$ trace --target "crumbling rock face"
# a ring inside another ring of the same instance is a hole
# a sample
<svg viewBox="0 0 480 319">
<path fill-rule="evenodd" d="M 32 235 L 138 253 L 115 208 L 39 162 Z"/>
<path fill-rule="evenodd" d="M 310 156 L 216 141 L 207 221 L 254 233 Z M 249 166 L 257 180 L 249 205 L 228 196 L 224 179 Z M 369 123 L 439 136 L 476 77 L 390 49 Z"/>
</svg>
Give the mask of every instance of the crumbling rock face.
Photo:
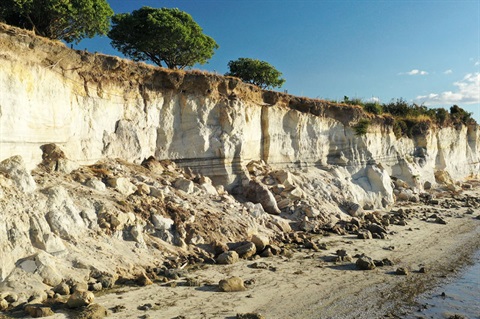
<svg viewBox="0 0 480 319">
<path fill-rule="evenodd" d="M 253 160 L 263 160 L 275 169 L 310 167 L 328 169 L 330 165 L 345 168 L 342 174 L 364 189 L 368 195 L 361 200 L 378 207 L 392 201 L 388 176 L 402 179 L 412 187 L 435 182 L 434 171 L 446 171 L 456 180 L 480 172 L 480 132 L 478 127 L 468 127 L 433 129 L 419 139 L 396 138 L 391 127 L 381 118 L 365 114 L 360 108 L 265 91 L 232 78 L 198 72 L 171 71 L 112 57 L 71 50 L 61 44 L 35 37 L 29 32 L 1 25 L 0 30 L 0 86 L 9 89 L 2 93 L 0 127 L 1 160 L 16 155 L 22 155 L 28 170 L 42 162 L 52 170 L 73 171 L 75 164 L 91 164 L 102 158 L 118 158 L 137 163 L 149 157 L 174 160 L 181 166 L 211 177 L 215 185 L 222 185 L 230 190 L 240 185 L 246 170 L 246 164 Z M 40 145 L 56 143 L 68 154 L 70 162 L 65 162 L 61 153 L 53 152 L 43 160 Z M 352 126 L 362 117 L 371 117 L 371 128 L 365 136 L 356 136 Z M 375 167 L 382 167 L 379 173 Z"/>
</svg>

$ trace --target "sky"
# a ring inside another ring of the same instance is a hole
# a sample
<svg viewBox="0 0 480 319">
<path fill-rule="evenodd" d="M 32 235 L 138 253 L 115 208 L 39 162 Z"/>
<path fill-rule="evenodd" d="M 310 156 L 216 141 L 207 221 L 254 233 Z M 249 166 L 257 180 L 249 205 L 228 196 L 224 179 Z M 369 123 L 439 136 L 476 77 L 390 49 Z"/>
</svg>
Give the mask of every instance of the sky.
<svg viewBox="0 0 480 319">
<path fill-rule="evenodd" d="M 480 0 L 335 0 L 166 0 L 107 0 L 115 13 L 131 12 L 143 6 L 177 8 L 190 14 L 203 29 L 204 33 L 215 39 L 219 46 L 211 60 L 206 65 L 197 65 L 193 68 L 224 74 L 228 71 L 227 62 L 243 57 L 258 59 L 268 62 L 281 72 L 286 82 L 280 90 L 294 95 L 342 101 L 345 96 L 362 99 L 366 101 L 377 100 L 384 104 L 399 98 L 431 107 L 449 107 L 456 104 L 473 114 L 474 118 L 480 123 Z M 107 37 L 82 40 L 75 48 L 122 56 L 119 52 L 112 48 Z"/>
</svg>

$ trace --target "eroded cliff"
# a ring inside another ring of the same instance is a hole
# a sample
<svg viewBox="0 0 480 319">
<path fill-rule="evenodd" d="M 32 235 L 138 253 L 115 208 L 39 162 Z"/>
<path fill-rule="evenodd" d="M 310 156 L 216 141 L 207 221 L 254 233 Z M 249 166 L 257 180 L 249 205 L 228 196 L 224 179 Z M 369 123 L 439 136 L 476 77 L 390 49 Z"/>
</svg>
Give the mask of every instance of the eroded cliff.
<svg viewBox="0 0 480 319">
<path fill-rule="evenodd" d="M 262 90 L 233 78 L 198 72 L 171 71 L 114 57 L 67 49 L 63 44 L 39 38 L 27 32 L 0 24 L 0 162 L 0 198 L 2 227 L 0 233 L 2 259 L 0 265 L 0 280 L 12 283 L 34 267 L 45 285 L 57 284 L 73 269 L 81 275 L 90 276 L 121 270 L 123 274 L 136 271 L 134 265 L 153 263 L 152 258 L 161 258 L 162 253 L 150 253 L 164 243 L 192 251 L 196 244 L 210 243 L 216 238 L 212 229 L 198 227 L 195 218 L 205 224 L 223 225 L 220 239 L 233 241 L 248 237 L 253 233 L 263 232 L 272 237 L 289 229 L 288 221 L 295 221 L 303 231 L 316 231 L 323 226 L 331 230 L 339 220 L 348 221 L 362 210 L 387 209 L 397 200 L 419 201 L 424 188 L 435 187 L 438 182 L 452 191 L 460 190 L 454 182 L 480 175 L 480 131 L 478 126 L 441 128 L 432 128 L 424 135 L 413 138 L 397 138 L 385 118 L 365 113 L 361 108 Z M 174 160 L 184 171 L 161 164 L 161 172 L 156 175 L 139 166 L 129 171 L 123 160 L 138 164 L 152 156 L 159 160 Z M 83 257 L 92 247 L 108 251 L 116 262 L 109 266 L 109 260 L 86 261 Z M 352 127 L 365 116 L 372 122 L 367 134 L 358 136 Z M 58 145 L 62 156 L 48 162 L 52 144 Z M 42 165 L 34 174 L 37 186 L 27 171 Z M 56 254 L 63 258 L 63 263 L 50 261 Z M 201 213 L 195 210 L 202 200 L 206 202 Z M 222 186 L 239 198 L 223 194 Z M 124 249 L 133 251 L 124 256 Z M 210 177 L 217 189 L 205 177 Z M 84 167 L 99 162 L 104 164 Z M 173 201 L 175 208 L 167 207 Z"/>
</svg>

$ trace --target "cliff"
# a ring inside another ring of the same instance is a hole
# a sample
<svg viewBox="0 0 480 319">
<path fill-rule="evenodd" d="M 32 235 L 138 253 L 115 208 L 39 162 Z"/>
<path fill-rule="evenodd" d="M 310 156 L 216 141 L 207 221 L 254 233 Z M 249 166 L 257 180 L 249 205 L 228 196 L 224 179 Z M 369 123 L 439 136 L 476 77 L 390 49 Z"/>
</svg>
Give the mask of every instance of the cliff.
<svg viewBox="0 0 480 319">
<path fill-rule="evenodd" d="M 239 240 L 257 232 L 265 232 L 271 235 L 289 230 L 288 222 L 294 221 L 305 231 L 334 226 L 340 220 L 348 220 L 362 210 L 387 209 L 397 200 L 419 201 L 423 190 L 433 187 L 448 187 L 452 192 L 460 189 L 454 182 L 480 175 L 480 131 L 478 126 L 439 128 L 432 128 L 423 136 L 397 138 L 386 118 L 365 113 L 361 108 L 263 90 L 234 78 L 199 72 L 172 71 L 113 57 L 68 49 L 64 44 L 36 37 L 29 32 L 0 24 L 0 219 L 4 226 L 0 230 L 0 251 L 3 257 L 0 263 L 0 281 L 15 282 L 30 268 L 24 265 L 32 255 L 44 284 L 53 285 L 75 269 L 79 274 L 106 272 L 134 272 L 134 265 L 152 263 L 159 255 L 150 251 L 166 243 L 191 251 L 196 244 L 209 243 L 216 239 L 214 229 L 222 228 L 221 240 Z M 369 118 L 372 123 L 365 135 L 357 136 L 353 127 L 361 118 Z M 91 249 L 107 251 L 118 264 L 106 258 L 85 262 Z M 153 156 L 158 160 L 173 160 L 179 168 L 167 161 L 146 167 L 144 160 Z M 48 261 L 57 255 L 65 261 Z M 222 185 L 226 189 L 237 198 L 223 192 Z M 319 221 L 308 226 L 305 222 Z"/>
<path fill-rule="evenodd" d="M 365 136 L 355 136 L 352 126 L 362 117 L 372 117 L 364 113 L 361 108 L 308 99 L 262 90 L 233 78 L 195 72 L 176 72 L 135 63 L 115 57 L 70 50 L 62 44 L 38 38 L 20 30 L 2 26 L 0 30 L 1 88 L 1 159 L 14 155 L 22 155 L 29 168 L 35 167 L 41 160 L 40 144 L 55 143 L 63 148 L 69 158 L 82 164 L 91 163 L 103 158 L 121 158 L 129 161 L 138 162 L 153 155 L 157 158 L 174 160 L 182 165 L 213 177 L 214 181 L 232 188 L 237 182 L 246 164 L 252 160 L 263 160 L 273 167 L 338 165 L 346 168 L 351 175 L 357 174 L 374 162 L 382 165 L 389 175 L 403 179 L 413 186 L 412 176 L 419 177 L 422 186 L 425 181 L 434 182 L 434 171 L 444 170 L 457 180 L 480 172 L 479 127 L 435 129 L 416 139 L 396 138 L 381 118 L 373 118 L 375 124 Z"/>
</svg>

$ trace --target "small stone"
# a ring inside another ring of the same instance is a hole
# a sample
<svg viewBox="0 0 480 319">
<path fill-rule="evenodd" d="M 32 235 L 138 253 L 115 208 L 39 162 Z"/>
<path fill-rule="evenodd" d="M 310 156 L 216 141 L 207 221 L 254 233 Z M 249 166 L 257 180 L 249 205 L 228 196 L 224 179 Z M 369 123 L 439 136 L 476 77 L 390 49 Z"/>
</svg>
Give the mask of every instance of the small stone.
<svg viewBox="0 0 480 319">
<path fill-rule="evenodd" d="M 17 301 L 18 301 L 19 298 L 17 294 L 12 292 L 8 294 L 3 298 L 9 303 L 13 303 Z"/>
<path fill-rule="evenodd" d="M 407 268 L 400 267 L 396 269 L 395 274 L 400 275 L 405 275 L 405 276 L 409 274 L 409 272 Z"/>
<path fill-rule="evenodd" d="M 264 262 L 256 262 L 250 265 L 251 268 L 260 269 L 268 269 L 269 267 L 270 266 L 266 263 Z"/>
<path fill-rule="evenodd" d="M 443 224 L 444 225 L 448 223 L 442 218 L 437 216 L 435 220 L 435 223 L 439 224 Z"/>
<path fill-rule="evenodd" d="M 244 285 L 244 281 L 239 277 L 234 276 L 227 279 L 220 280 L 219 285 L 219 290 L 223 292 L 232 292 L 245 291 L 246 289 Z"/>
<path fill-rule="evenodd" d="M 236 315 L 236 319 L 267 319 L 264 316 L 258 313 L 244 313 L 242 314 L 238 314 Z"/>
<path fill-rule="evenodd" d="M 427 273 L 428 271 L 426 267 L 424 266 L 420 268 L 418 272 L 421 273 Z"/>
</svg>

